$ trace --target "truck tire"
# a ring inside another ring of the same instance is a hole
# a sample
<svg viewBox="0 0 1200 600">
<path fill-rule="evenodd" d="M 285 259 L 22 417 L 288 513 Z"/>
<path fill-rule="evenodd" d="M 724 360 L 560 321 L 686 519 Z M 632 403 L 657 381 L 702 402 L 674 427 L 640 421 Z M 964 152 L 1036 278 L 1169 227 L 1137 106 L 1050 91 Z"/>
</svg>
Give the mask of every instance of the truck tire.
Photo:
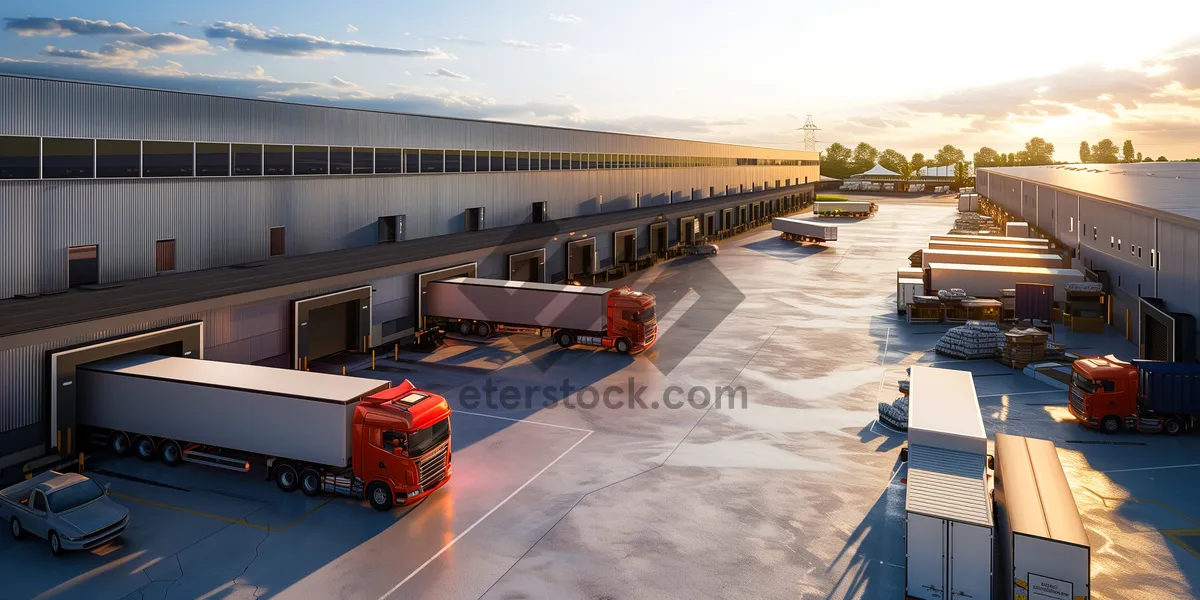
<svg viewBox="0 0 1200 600">
<path fill-rule="evenodd" d="M 622 354 L 629 354 L 632 348 L 631 342 L 625 338 L 618 338 L 614 345 L 617 351 Z"/>
<path fill-rule="evenodd" d="M 22 539 L 24 535 L 24 531 L 18 519 L 15 516 L 10 519 L 10 531 L 13 539 L 18 541 Z"/>
<path fill-rule="evenodd" d="M 1100 423 L 1102 432 L 1111 434 L 1120 432 L 1122 428 L 1122 423 L 1120 418 L 1111 415 L 1103 418 Z"/>
<path fill-rule="evenodd" d="M 486 338 L 490 336 L 492 332 L 493 328 L 489 323 L 485 322 L 479 322 L 475 324 L 475 332 L 479 337 Z"/>
<path fill-rule="evenodd" d="M 394 502 L 393 495 L 389 486 L 382 482 L 377 481 L 369 485 L 366 490 L 366 496 L 372 507 L 379 511 L 389 511 L 393 506 Z"/>
<path fill-rule="evenodd" d="M 563 348 L 568 348 L 575 344 L 575 337 L 570 331 L 560 331 L 555 334 L 555 341 Z"/>
<path fill-rule="evenodd" d="M 322 478 L 320 472 L 312 467 L 307 467 L 300 474 L 300 488 L 303 493 L 308 496 L 317 496 L 323 491 L 322 487 Z"/>
<path fill-rule="evenodd" d="M 119 431 L 115 431 L 110 434 L 109 441 L 109 445 L 112 450 L 117 456 L 122 457 L 127 456 L 131 451 L 133 446 L 127 434 Z"/>
<path fill-rule="evenodd" d="M 169 466 L 177 466 L 183 462 L 182 450 L 178 442 L 171 440 L 165 440 L 162 444 L 160 450 L 161 459 L 163 463 Z"/>
<path fill-rule="evenodd" d="M 61 546 L 61 541 L 57 532 L 51 530 L 48 534 L 47 538 L 50 546 L 51 552 L 54 557 L 59 557 L 63 554 L 63 550 Z"/>
<path fill-rule="evenodd" d="M 469 321 L 464 320 L 458 322 L 458 330 L 461 335 L 471 335 L 473 328 L 473 324 Z"/>
<path fill-rule="evenodd" d="M 1175 436 L 1181 434 L 1184 429 L 1184 423 L 1177 418 L 1174 417 L 1167 419 L 1164 425 L 1164 431 L 1169 435 Z"/>
<path fill-rule="evenodd" d="M 157 448 L 153 440 L 147 436 L 139 436 L 135 441 L 135 449 L 138 456 L 141 460 L 148 462 L 155 460 L 157 457 Z"/>
<path fill-rule="evenodd" d="M 286 492 L 294 491 L 299 486 L 299 476 L 294 466 L 288 463 L 282 463 L 275 468 L 274 478 L 277 485 L 280 489 Z"/>
</svg>

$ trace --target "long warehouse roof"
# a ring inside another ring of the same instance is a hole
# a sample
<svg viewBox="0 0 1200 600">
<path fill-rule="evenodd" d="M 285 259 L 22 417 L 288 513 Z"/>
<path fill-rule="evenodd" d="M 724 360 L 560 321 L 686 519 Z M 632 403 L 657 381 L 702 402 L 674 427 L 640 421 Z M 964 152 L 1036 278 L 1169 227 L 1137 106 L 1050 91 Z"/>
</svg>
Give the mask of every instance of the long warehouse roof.
<svg viewBox="0 0 1200 600">
<path fill-rule="evenodd" d="M 668 217 L 697 215 L 724 207 L 771 199 L 799 192 L 808 187 L 802 184 L 768 190 L 549 221 L 422 238 L 401 242 L 272 259 L 252 268 L 223 267 L 120 282 L 116 287 L 94 290 L 73 289 L 65 293 L 0 300 L 0 337 L 64 325 L 294 284 L 435 258 L 444 255 L 527 241 L 542 240 L 572 232 L 583 232 L 662 214 Z"/>
<path fill-rule="evenodd" d="M 980 169 L 980 173 L 987 172 L 1074 191 L 1081 194 L 1125 203 L 1194 219 L 1200 220 L 1200 163 L 1166 162 L 1102 165 L 1077 164 L 1073 165 L 1031 166 Z"/>
</svg>

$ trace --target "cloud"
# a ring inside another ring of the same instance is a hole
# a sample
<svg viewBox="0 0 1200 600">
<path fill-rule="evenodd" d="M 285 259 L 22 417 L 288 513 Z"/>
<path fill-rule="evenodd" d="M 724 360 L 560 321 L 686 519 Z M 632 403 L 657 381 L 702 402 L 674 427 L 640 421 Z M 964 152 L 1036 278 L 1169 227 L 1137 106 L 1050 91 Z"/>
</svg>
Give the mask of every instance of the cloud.
<svg viewBox="0 0 1200 600">
<path fill-rule="evenodd" d="M 186 26 L 190 27 L 192 26 L 196 26 L 196 24 L 186 20 L 176 20 L 178 21 L 173 21 L 173 24 L 181 26 Z"/>
<path fill-rule="evenodd" d="M 329 84 L 334 87 L 343 88 L 358 87 L 357 84 L 352 83 L 342 79 L 340 77 L 334 76 L 329 80 Z M 263 71 L 259 71 L 260 73 Z"/>
<path fill-rule="evenodd" d="M 359 28 L 351 24 L 347 26 L 346 31 L 348 33 L 353 33 L 359 31 Z"/>
<path fill-rule="evenodd" d="M 5 18 L 5 30 L 14 32 L 21 36 L 50 36 L 65 37 L 77 35 L 84 36 L 116 36 L 121 38 L 122 46 L 128 49 L 130 45 L 140 46 L 160 53 L 177 54 L 204 54 L 212 52 L 212 47 L 206 40 L 191 38 L 177 33 L 150 33 L 140 28 L 120 22 L 111 22 L 103 20 L 90 20 L 74 17 L 64 19 L 40 17 Z M 57 56 L 71 58 L 60 51 Z"/>
<path fill-rule="evenodd" d="M 563 51 L 568 51 L 574 48 L 570 45 L 563 43 L 556 42 L 552 43 L 548 43 L 545 48 L 550 51 L 558 52 Z"/>
<path fill-rule="evenodd" d="M 556 22 L 570 24 L 579 24 L 584 21 L 581 17 L 571 14 L 560 14 L 548 13 L 549 19 Z"/>
<path fill-rule="evenodd" d="M 503 44 L 510 47 L 527 50 L 535 50 L 540 49 L 538 45 L 523 41 L 510 39 L 508 40 L 503 40 Z"/>
<path fill-rule="evenodd" d="M 905 121 L 887 119 L 877 116 L 855 118 L 847 119 L 846 123 L 868 128 L 910 128 L 911 124 Z"/>
<path fill-rule="evenodd" d="M 219 21 L 205 29 L 205 36 L 211 39 L 226 39 L 236 48 L 242 51 L 289 57 L 316 58 L 347 53 L 431 59 L 456 59 L 454 55 L 444 52 L 436 47 L 424 49 L 407 49 L 372 45 L 351 41 L 343 42 L 306 34 L 292 34 L 262 31 L 253 25 Z"/>
<path fill-rule="evenodd" d="M 439 68 L 434 71 L 426 74 L 428 76 L 464 80 L 469 80 L 469 78 L 465 75 L 454 72 L 444 68 Z"/>
<path fill-rule="evenodd" d="M 445 36 L 441 36 L 439 39 L 446 42 L 454 43 L 471 46 L 480 46 L 487 45 L 487 41 L 480 40 L 460 35 L 453 38 Z"/>
</svg>

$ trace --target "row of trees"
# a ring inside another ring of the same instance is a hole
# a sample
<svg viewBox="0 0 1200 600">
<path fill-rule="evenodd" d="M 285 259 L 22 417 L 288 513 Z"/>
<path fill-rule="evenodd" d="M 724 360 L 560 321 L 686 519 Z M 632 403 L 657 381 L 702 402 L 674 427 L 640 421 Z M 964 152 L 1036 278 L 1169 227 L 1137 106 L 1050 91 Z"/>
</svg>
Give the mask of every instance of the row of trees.
<svg viewBox="0 0 1200 600">
<path fill-rule="evenodd" d="M 866 142 L 859 143 L 853 150 L 839 143 L 834 142 L 821 155 L 821 175 L 841 179 L 867 171 L 878 164 L 905 177 L 911 176 L 925 166 L 947 166 L 964 162 L 965 156 L 963 151 L 951 145 L 947 144 L 937 151 L 931 159 L 927 159 L 923 153 L 914 153 L 910 158 L 893 149 L 886 149 L 881 152 Z"/>
<path fill-rule="evenodd" d="M 1161 162 L 1167 162 L 1167 157 L 1159 156 L 1156 160 L 1139 152 L 1135 152 L 1134 146 L 1131 140 L 1125 140 L 1121 148 L 1119 159 L 1116 145 L 1112 140 L 1106 138 L 1091 146 L 1085 141 L 1081 142 L 1079 150 L 1080 163 L 1108 163 Z"/>
</svg>

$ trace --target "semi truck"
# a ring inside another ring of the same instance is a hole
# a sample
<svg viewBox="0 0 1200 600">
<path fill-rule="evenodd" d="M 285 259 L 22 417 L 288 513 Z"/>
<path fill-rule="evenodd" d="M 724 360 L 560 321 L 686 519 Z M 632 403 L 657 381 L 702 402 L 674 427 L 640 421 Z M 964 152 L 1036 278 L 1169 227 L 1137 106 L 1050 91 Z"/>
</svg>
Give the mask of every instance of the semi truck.
<svg viewBox="0 0 1200 600">
<path fill-rule="evenodd" d="M 416 502 L 443 485 L 452 477 L 450 409 L 443 397 L 418 389 L 408 380 L 395 387 L 388 381 L 215 361 L 132 353 L 77 367 L 79 419 L 91 438 L 101 440 L 119 456 L 134 454 L 146 461 L 160 460 L 171 467 L 186 462 L 239 472 L 250 472 L 253 461 L 265 464 L 267 477 L 288 493 L 297 489 L 310 496 L 326 493 L 367 499 L 377 511 Z"/>
<path fill-rule="evenodd" d="M 1080 358 L 1073 363 L 1068 407 L 1072 415 L 1085 426 L 1111 433 L 1124 430 L 1177 435 L 1195 427 L 1200 420 L 1200 364 L 1142 360 L 1124 362 L 1111 355 L 1102 357 Z"/>
<path fill-rule="evenodd" d="M 631 290 L 628 286 L 613 289 L 594 286 L 582 286 L 459 277 L 428 282 L 422 306 L 427 327 L 442 327 L 465 335 L 473 333 L 484 338 L 504 329 L 549 329 L 553 340 L 564 348 L 578 344 L 610 348 L 625 354 L 638 353 L 652 346 L 657 337 L 656 302 L 653 295 Z"/>
<path fill-rule="evenodd" d="M 772 221 L 772 229 L 781 232 L 781 239 L 788 241 L 795 241 L 821 243 L 837 240 L 837 227 L 793 218 L 775 217 Z"/>
<path fill-rule="evenodd" d="M 878 206 L 874 203 L 869 201 L 854 201 L 847 200 L 843 201 L 818 201 L 813 204 L 813 215 L 821 217 L 871 217 L 876 211 Z"/>
</svg>

